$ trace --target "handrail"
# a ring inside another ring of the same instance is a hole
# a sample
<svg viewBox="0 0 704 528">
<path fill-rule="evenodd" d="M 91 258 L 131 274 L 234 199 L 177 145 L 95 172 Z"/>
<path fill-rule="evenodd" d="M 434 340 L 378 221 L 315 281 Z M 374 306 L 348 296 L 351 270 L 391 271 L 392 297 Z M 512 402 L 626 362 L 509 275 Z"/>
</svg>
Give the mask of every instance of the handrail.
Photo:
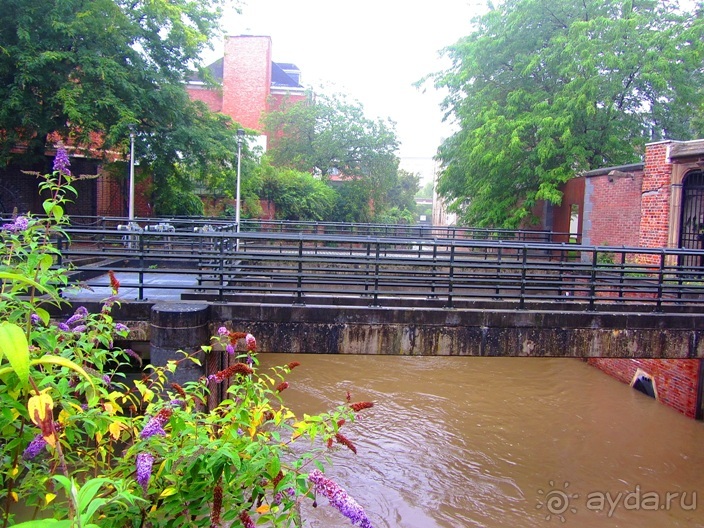
<svg viewBox="0 0 704 528">
<path fill-rule="evenodd" d="M 263 302 L 322 302 L 393 306 L 416 305 L 451 308 L 478 300 L 496 300 L 514 304 L 519 310 L 535 303 L 559 303 L 576 309 L 603 310 L 629 306 L 655 311 L 667 311 L 704 303 L 704 266 L 686 266 L 682 262 L 704 263 L 704 250 L 588 246 L 575 244 L 420 237 L 315 234 L 299 232 L 221 231 L 136 231 L 71 227 L 66 230 L 70 240 L 60 240 L 61 265 L 71 262 L 74 283 L 91 279 L 97 289 L 110 269 L 122 274 L 122 288 L 135 288 L 137 300 L 155 296 L 157 290 L 182 291 L 188 296 L 223 301 L 236 299 Z"/>
<path fill-rule="evenodd" d="M 284 233 L 296 233 L 300 232 L 316 234 L 363 236 L 390 236 L 431 238 L 437 236 L 450 239 L 458 238 L 544 242 L 551 243 L 576 238 L 576 234 L 537 229 L 482 228 L 457 226 L 435 226 L 428 224 L 394 224 L 334 222 L 324 221 L 242 219 L 241 224 L 241 231 L 262 231 Z M 228 230 L 235 231 L 236 224 L 234 219 L 226 217 L 209 217 L 166 216 L 162 217 L 138 217 L 132 220 L 143 228 L 163 223 L 173 224 L 177 231 L 192 231 L 207 226 L 219 230 Z M 114 216 L 99 216 L 71 215 L 72 228 L 81 228 L 115 229 L 119 225 L 126 225 L 130 222 L 129 218 Z"/>
</svg>

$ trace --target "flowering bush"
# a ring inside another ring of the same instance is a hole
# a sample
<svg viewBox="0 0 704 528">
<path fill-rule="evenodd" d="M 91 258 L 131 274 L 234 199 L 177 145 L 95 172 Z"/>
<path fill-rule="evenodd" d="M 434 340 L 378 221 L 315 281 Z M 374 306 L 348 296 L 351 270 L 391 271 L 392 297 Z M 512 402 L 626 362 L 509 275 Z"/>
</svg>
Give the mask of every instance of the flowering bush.
<svg viewBox="0 0 704 528">
<path fill-rule="evenodd" d="M 73 194 L 67 156 L 60 149 L 52 172 L 40 186 L 50 196 L 44 203 L 45 220 L 23 215 L 0 227 L 3 250 L 0 266 L 0 408 L 0 495 L 3 527 L 13 525 L 21 511 L 43 519 L 41 526 L 84 527 L 270 526 L 300 525 L 299 502 L 322 494 L 354 524 L 367 528 L 372 525 L 359 504 L 321 473 L 326 450 L 337 444 L 356 453 L 355 446 L 339 429 L 372 403 L 346 401 L 329 413 L 299 418 L 283 404 L 282 394 L 289 386 L 285 376 L 299 364 L 295 362 L 263 372 L 258 367 L 255 336 L 221 327 L 204 352 L 229 354 L 230 367 L 183 385 L 168 384 L 168 375 L 185 362 L 197 362 L 196 354 L 187 354 L 163 368 L 145 366 L 142 378 L 129 383 L 123 374 L 124 366 L 142 362 L 135 352 L 114 347 L 115 339 L 127 337 L 129 330 L 112 319 L 112 307 L 118 302 L 119 282 L 111 275 L 112 295 L 95 314 L 79 306 L 66 321 L 51 321 L 48 307 L 63 305 L 59 290 L 67 284 L 68 270 L 56 265 L 58 253 L 51 241 L 68 221 L 63 211 L 68 194 Z M 207 409 L 208 392 L 219 384 L 227 384 L 226 397 L 212 409 Z M 236 345 L 243 340 L 245 349 L 238 354 Z M 303 442 L 306 448 L 293 448 L 294 444 Z M 15 526 L 37 526 L 30 521 Z"/>
</svg>

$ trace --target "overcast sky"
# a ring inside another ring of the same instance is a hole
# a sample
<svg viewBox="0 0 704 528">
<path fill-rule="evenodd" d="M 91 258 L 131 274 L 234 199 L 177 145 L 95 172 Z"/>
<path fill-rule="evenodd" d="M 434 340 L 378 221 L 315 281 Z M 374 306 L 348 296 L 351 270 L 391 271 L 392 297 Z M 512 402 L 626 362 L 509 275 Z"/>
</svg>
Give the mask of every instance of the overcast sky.
<svg viewBox="0 0 704 528">
<path fill-rule="evenodd" d="M 369 118 L 389 118 L 396 122 L 397 135 L 401 143 L 399 154 L 405 167 L 427 177 L 427 161 L 434 156 L 441 140 L 449 135 L 451 128 L 442 124 L 441 97 L 430 85 L 424 94 L 412 85 L 426 75 L 443 69 L 448 63 L 440 59 L 439 50 L 471 32 L 470 20 L 485 9 L 485 0 L 428 0 L 417 2 L 406 0 L 357 0 L 353 1 L 313 0 L 245 0 L 241 15 L 228 13 L 225 18 L 225 35 L 269 35 L 272 39 L 273 61 L 290 62 L 301 68 L 303 85 L 315 88 L 323 86 L 327 92 L 343 93 L 360 102 Z M 424 160 L 426 167 L 412 167 L 413 158 Z M 213 54 L 214 58 L 222 56 L 222 44 L 218 43 Z"/>
</svg>

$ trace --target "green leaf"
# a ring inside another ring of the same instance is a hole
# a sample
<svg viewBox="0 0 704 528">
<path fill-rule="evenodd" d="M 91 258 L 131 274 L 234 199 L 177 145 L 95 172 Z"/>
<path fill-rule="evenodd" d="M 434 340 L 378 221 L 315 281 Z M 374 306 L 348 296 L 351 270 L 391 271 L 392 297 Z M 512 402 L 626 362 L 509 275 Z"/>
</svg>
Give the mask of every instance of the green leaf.
<svg viewBox="0 0 704 528">
<path fill-rule="evenodd" d="M 41 365 L 48 365 L 52 364 L 65 367 L 73 370 L 79 374 L 87 380 L 93 388 L 95 388 L 92 379 L 85 370 L 75 363 L 63 357 L 51 355 L 45 355 L 43 357 L 29 361 L 27 367 L 26 379 L 28 380 L 29 374 L 28 366 Z M 14 371 L 17 373 L 17 369 L 10 360 L 11 366 L 0 369 L 0 376 L 1 376 Z M 3 323 L 0 327 L 0 348 L 2 348 L 2 327 L 11 323 Z M 27 348 L 27 359 L 29 353 Z M 22 366 L 20 362 L 20 367 Z"/>
<path fill-rule="evenodd" d="M 281 466 L 279 457 L 274 455 L 270 459 L 267 470 L 270 478 L 275 478 L 279 473 Z"/>
<path fill-rule="evenodd" d="M 28 383 L 29 375 L 29 348 L 25 333 L 20 327 L 12 323 L 5 321 L 0 326 L 0 359 L 4 356 L 7 358 L 13 370 L 24 386 Z"/>
<path fill-rule="evenodd" d="M 58 221 L 64 216 L 64 209 L 60 205 L 56 204 L 52 206 L 51 211 L 52 216 Z"/>
<path fill-rule="evenodd" d="M 48 311 L 42 308 L 36 307 L 34 309 L 35 312 L 40 318 L 45 325 L 48 325 L 50 320 L 50 315 Z"/>
<path fill-rule="evenodd" d="M 100 489 L 105 482 L 109 482 L 109 480 L 105 478 L 95 478 L 86 482 L 80 490 L 78 494 L 79 507 L 82 511 L 87 504 L 91 503 L 96 495 L 100 490 Z M 90 515 L 89 517 L 84 520 L 90 520 Z"/>
<path fill-rule="evenodd" d="M 45 200 L 43 203 L 43 207 L 44 211 L 47 216 L 51 214 L 51 211 L 54 205 L 54 201 L 52 200 Z"/>
<path fill-rule="evenodd" d="M 42 257 L 39 262 L 39 265 L 42 270 L 45 271 L 51 267 L 53 263 L 53 258 L 51 254 L 46 253 Z"/>
<path fill-rule="evenodd" d="M 46 527 L 53 528 L 71 528 L 71 520 L 42 519 L 40 520 L 36 520 L 24 522 L 17 524 L 13 525 L 13 528 L 42 528 Z"/>
<path fill-rule="evenodd" d="M 4 280 L 8 280 L 12 282 L 21 282 L 29 285 L 46 294 L 47 289 L 35 281 L 25 276 L 13 273 L 4 272 L 0 272 L 0 279 Z"/>
</svg>

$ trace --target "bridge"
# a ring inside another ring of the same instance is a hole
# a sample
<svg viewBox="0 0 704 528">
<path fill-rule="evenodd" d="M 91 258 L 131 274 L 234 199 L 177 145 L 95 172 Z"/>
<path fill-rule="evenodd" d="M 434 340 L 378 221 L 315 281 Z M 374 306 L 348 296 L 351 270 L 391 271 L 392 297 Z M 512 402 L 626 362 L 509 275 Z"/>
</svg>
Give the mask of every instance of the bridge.
<svg viewBox="0 0 704 528">
<path fill-rule="evenodd" d="M 70 226 L 65 239 L 56 240 L 62 254 L 60 265 L 71 265 L 72 284 L 62 294 L 74 304 L 98 303 L 111 294 L 107 271 L 113 271 L 121 283 L 121 304 L 115 315 L 133 329 L 132 340 L 150 341 L 156 313 L 198 312 L 212 330 L 223 324 L 256 334 L 262 351 L 431 355 L 704 358 L 702 304 L 704 300 L 704 250 L 588 247 L 564 241 L 569 236 L 539 231 L 478 230 L 424 226 L 386 226 L 273 222 L 243 223 L 239 233 L 231 223 L 213 220 L 156 222 L 141 228 L 118 222 Z"/>
</svg>

